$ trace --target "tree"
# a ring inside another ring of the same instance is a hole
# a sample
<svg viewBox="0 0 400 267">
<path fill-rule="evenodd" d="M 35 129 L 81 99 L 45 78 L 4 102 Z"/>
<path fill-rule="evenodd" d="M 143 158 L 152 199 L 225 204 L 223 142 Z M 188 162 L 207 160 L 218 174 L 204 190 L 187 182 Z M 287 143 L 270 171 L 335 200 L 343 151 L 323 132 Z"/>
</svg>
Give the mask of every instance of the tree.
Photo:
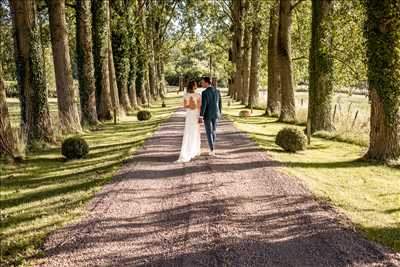
<svg viewBox="0 0 400 267">
<path fill-rule="evenodd" d="M 330 131 L 334 128 L 332 122 L 332 100 L 334 92 L 333 83 L 333 59 L 332 55 L 333 41 L 333 29 L 332 22 L 333 0 L 312 0 L 312 35 L 310 49 L 309 72 L 309 92 L 308 115 L 311 122 L 311 132 L 323 130 Z"/>
<path fill-rule="evenodd" d="M 295 103 L 293 83 L 292 61 L 291 54 L 291 26 L 292 0 L 285 1 L 280 1 L 278 45 L 279 65 L 280 76 L 281 92 L 281 111 L 279 119 L 280 122 L 294 123 L 296 119 L 295 107 Z"/>
<path fill-rule="evenodd" d="M 155 52 L 154 41 L 155 32 L 154 27 L 154 17 L 150 14 L 147 16 L 147 20 L 144 20 L 144 29 L 147 53 L 148 61 L 148 76 L 150 95 L 153 100 L 155 100 L 159 97 L 157 93 L 158 91 L 157 87 L 158 81 L 156 66 Z M 148 2 L 147 10 L 149 14 L 154 8 L 155 3 L 152 0 Z M 150 98 L 147 99 L 150 100 Z"/>
<path fill-rule="evenodd" d="M 131 39 L 130 41 L 129 31 L 128 27 L 129 23 L 128 11 L 129 11 L 128 7 L 124 0 L 114 0 L 110 1 L 111 7 L 111 23 L 112 49 L 117 83 L 118 89 L 119 100 L 122 107 L 127 111 L 131 109 L 131 105 L 130 100 L 128 94 L 128 84 L 130 65 L 130 60 L 129 56 Z"/>
<path fill-rule="evenodd" d="M 59 116 L 62 132 L 66 134 L 79 132 L 82 130 L 77 106 L 75 99 L 75 89 L 73 83 L 72 71 L 71 66 L 69 50 L 68 36 L 66 27 L 65 16 L 65 0 L 52 0 L 48 2 L 50 28 L 53 56 L 54 67 L 55 71 Z"/>
<path fill-rule="evenodd" d="M 79 87 L 80 98 L 81 120 L 82 125 L 98 125 L 98 120 L 96 108 L 96 99 L 95 94 L 96 90 L 95 83 L 94 71 L 93 52 L 91 22 L 92 18 L 91 11 L 91 0 L 77 0 L 76 17 L 77 28 L 76 29 L 77 55 Z"/>
<path fill-rule="evenodd" d="M 233 35 L 233 53 L 235 57 L 233 60 L 235 66 L 235 70 L 233 78 L 233 93 L 232 97 L 236 100 L 238 100 L 239 94 L 240 89 L 241 91 L 242 83 L 242 79 L 241 70 L 243 55 L 243 45 L 242 47 L 244 30 L 243 24 L 244 2 L 246 0 L 237 0 L 233 2 L 232 13 L 234 34 Z"/>
<path fill-rule="evenodd" d="M 109 0 L 92 0 L 93 28 L 94 58 L 95 67 L 96 87 L 96 105 L 98 117 L 101 120 L 112 120 L 112 108 L 110 86 L 109 59 L 109 40 L 110 36 L 109 25 Z"/>
<path fill-rule="evenodd" d="M 365 33 L 367 39 L 368 77 L 369 89 L 371 104 L 371 115 L 370 122 L 371 126 L 370 135 L 370 143 L 368 151 L 366 155 L 368 159 L 383 161 L 395 160 L 400 158 L 400 78 L 399 74 L 400 70 L 400 5 L 398 1 L 394 0 L 366 0 L 367 18 Z"/>
<path fill-rule="evenodd" d="M 248 101 L 249 106 L 252 108 L 255 104 L 258 97 L 258 84 L 259 76 L 258 74 L 260 66 L 259 67 L 260 57 L 260 45 L 261 23 L 261 19 L 256 15 L 254 19 L 253 25 L 251 30 L 252 38 L 251 36 L 252 41 L 251 46 L 251 58 L 250 77 L 250 81 Z M 261 2 L 257 0 L 253 1 L 253 10 L 259 10 Z"/>
<path fill-rule="evenodd" d="M 242 80 L 242 84 L 240 92 L 240 99 L 242 104 L 247 105 L 249 96 L 249 87 L 250 69 L 251 41 L 252 29 L 251 16 L 246 11 L 246 17 L 244 25 L 243 49 L 243 57 L 241 69 Z M 245 9 L 248 9 L 249 1 L 246 1 L 246 5 Z"/>
<path fill-rule="evenodd" d="M 268 40 L 268 87 L 267 102 L 266 115 L 270 116 L 279 114 L 280 90 L 280 85 L 278 49 L 279 18 L 280 2 L 279 0 L 275 0 L 274 4 L 271 6 L 270 11 L 269 37 Z"/>
<path fill-rule="evenodd" d="M 15 153 L 16 148 L 15 147 L 16 141 L 14 137 L 13 131 L 11 127 L 7 105 L 6 100 L 5 84 L 4 83 L 2 70 L 0 65 L 0 155 L 6 155 L 13 158 Z"/>
<path fill-rule="evenodd" d="M 28 144 L 38 141 L 53 142 L 54 139 L 49 110 L 47 94 L 46 79 L 43 61 L 41 41 L 36 9 L 36 4 L 34 0 L 10 0 L 13 21 L 15 48 L 17 71 L 18 85 L 20 93 L 21 113 L 21 127 L 26 134 Z"/>
<path fill-rule="evenodd" d="M 136 15 L 137 20 L 136 25 L 136 41 L 135 45 L 137 48 L 137 61 L 136 78 L 135 85 L 139 93 L 139 97 L 142 105 L 146 105 L 149 102 L 146 91 L 147 75 L 148 77 L 147 71 L 147 67 L 148 63 L 147 59 L 147 55 L 144 42 L 145 42 L 144 33 L 145 35 L 145 27 L 144 4 L 143 0 L 138 0 L 137 4 Z"/>
<path fill-rule="evenodd" d="M 114 61 L 112 46 L 111 39 L 109 39 L 108 50 L 108 63 L 109 73 L 110 87 L 111 99 L 113 110 L 114 111 L 120 115 L 124 116 L 126 114 L 124 108 L 121 108 L 119 94 L 117 79 Z M 130 105 L 129 103 L 129 107 L 130 109 Z"/>
</svg>

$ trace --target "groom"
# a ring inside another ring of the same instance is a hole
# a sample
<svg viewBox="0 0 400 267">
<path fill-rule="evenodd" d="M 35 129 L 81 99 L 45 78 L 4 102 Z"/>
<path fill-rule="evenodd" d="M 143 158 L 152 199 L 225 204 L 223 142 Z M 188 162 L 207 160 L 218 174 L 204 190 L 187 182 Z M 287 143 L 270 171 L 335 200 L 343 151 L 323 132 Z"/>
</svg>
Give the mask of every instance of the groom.
<svg viewBox="0 0 400 267">
<path fill-rule="evenodd" d="M 202 93 L 202 100 L 200 116 L 199 122 L 201 123 L 204 121 L 205 128 L 209 146 L 210 151 L 209 155 L 213 156 L 215 155 L 214 148 L 216 140 L 216 132 L 217 122 L 222 112 L 222 102 L 220 92 L 215 88 L 211 86 L 211 82 L 210 77 L 205 76 L 202 80 L 202 87 L 206 89 Z"/>
</svg>

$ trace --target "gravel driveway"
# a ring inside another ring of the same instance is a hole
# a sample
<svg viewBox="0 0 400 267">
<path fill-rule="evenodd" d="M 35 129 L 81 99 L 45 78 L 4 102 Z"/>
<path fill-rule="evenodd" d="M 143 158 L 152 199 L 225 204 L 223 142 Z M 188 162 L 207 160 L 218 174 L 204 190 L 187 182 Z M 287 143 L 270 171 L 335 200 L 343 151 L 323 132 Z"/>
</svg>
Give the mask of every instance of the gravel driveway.
<svg viewBox="0 0 400 267">
<path fill-rule="evenodd" d="M 183 128 L 183 113 L 179 111 L 172 116 L 118 172 L 112 182 L 106 185 L 89 204 L 87 214 L 80 222 L 57 231 L 48 237 L 45 244 L 46 257 L 43 266 L 400 266 L 394 255 L 375 243 L 365 240 L 356 232 L 342 228 L 337 223 L 337 214 L 328 207 L 317 203 L 309 192 L 296 179 L 278 172 L 279 163 L 269 160 L 265 153 L 227 121 L 221 122 L 218 129 L 217 158 L 202 156 L 189 163 L 173 163 L 178 158 Z M 202 147 L 206 149 L 206 142 L 203 135 Z"/>
</svg>

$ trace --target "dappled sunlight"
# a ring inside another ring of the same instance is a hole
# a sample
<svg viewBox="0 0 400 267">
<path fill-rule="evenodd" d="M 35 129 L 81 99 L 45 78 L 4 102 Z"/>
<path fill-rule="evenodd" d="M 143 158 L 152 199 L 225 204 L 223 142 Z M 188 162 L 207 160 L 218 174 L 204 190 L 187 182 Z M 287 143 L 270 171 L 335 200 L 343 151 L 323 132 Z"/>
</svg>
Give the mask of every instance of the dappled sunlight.
<svg viewBox="0 0 400 267">
<path fill-rule="evenodd" d="M 107 122 L 94 132 L 86 132 L 81 136 L 89 142 L 90 152 L 86 159 L 66 161 L 61 155 L 59 146 L 53 147 L 42 152 L 37 152 L 29 155 L 21 162 L 13 166 L 4 165 L 1 161 L 1 182 L 2 186 L 0 203 L 2 210 L 2 233 L 5 238 L 1 243 L 6 253 L 23 253 L 24 257 L 36 254 L 41 239 L 50 231 L 78 218 L 82 213 L 82 208 L 87 201 L 92 198 L 93 193 L 99 190 L 103 184 L 109 181 L 113 173 L 120 167 L 123 160 L 129 158 L 132 154 L 176 108 L 177 97 L 173 95 L 165 100 L 170 108 L 159 108 L 158 105 L 149 109 L 153 113 L 153 117 L 150 121 L 142 122 L 137 121 L 135 114 L 126 117 L 116 125 Z M 18 108 L 13 109 L 13 111 L 18 112 Z M 17 101 L 11 103 L 17 105 Z"/>
<path fill-rule="evenodd" d="M 238 109 L 236 104 L 234 109 L 226 108 L 227 117 L 231 120 L 261 147 L 274 159 L 283 163 L 282 171 L 297 176 L 320 198 L 332 204 L 343 212 L 372 238 L 396 248 L 400 246 L 392 240 L 399 240 L 399 237 L 383 234 L 377 237 L 376 232 L 365 230 L 371 228 L 384 226 L 396 228 L 400 217 L 400 213 L 397 208 L 400 204 L 400 196 L 395 194 L 400 186 L 400 172 L 395 168 L 361 159 L 367 149 L 363 147 L 314 137 L 306 150 L 296 153 L 287 153 L 275 144 L 275 137 L 279 130 L 287 125 L 276 122 L 276 118 L 271 118 L 260 116 L 261 110 L 248 119 L 240 118 L 236 115 Z M 392 213 L 384 212 L 393 209 Z M 303 125 L 298 128 L 304 129 Z"/>
</svg>

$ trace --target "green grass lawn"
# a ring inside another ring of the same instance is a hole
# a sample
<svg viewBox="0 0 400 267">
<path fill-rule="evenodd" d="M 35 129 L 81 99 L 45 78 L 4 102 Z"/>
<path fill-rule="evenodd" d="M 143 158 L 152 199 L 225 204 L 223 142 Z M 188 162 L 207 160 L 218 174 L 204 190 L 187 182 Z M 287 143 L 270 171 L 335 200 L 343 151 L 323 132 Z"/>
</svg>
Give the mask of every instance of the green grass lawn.
<svg viewBox="0 0 400 267">
<path fill-rule="evenodd" d="M 312 138 L 311 144 L 306 151 L 294 154 L 283 152 L 275 143 L 275 137 L 279 130 L 287 125 L 276 122 L 276 118 L 270 118 L 262 116 L 265 111 L 255 110 L 252 117 L 243 119 L 238 117 L 238 112 L 245 108 L 237 104 L 232 104 L 223 111 L 229 118 L 234 121 L 239 129 L 245 132 L 263 148 L 267 151 L 271 158 L 286 163 L 282 171 L 300 178 L 316 196 L 330 203 L 340 211 L 347 215 L 358 228 L 370 238 L 394 249 L 400 252 L 400 168 L 378 165 L 359 160 L 361 156 L 365 153 L 366 147 L 340 142 L 316 138 Z"/>
<path fill-rule="evenodd" d="M 100 130 L 81 134 L 90 144 L 90 153 L 88 157 L 82 160 L 65 161 L 61 155 L 59 146 L 54 146 L 43 152 L 28 155 L 23 162 L 12 165 L 0 160 L 1 200 L 1 266 L 9 266 L 29 263 L 29 258 L 40 255 L 40 247 L 45 236 L 52 231 L 79 218 L 83 213 L 85 203 L 92 198 L 94 192 L 98 191 L 104 183 L 110 180 L 113 174 L 121 165 L 122 161 L 128 157 L 156 130 L 160 123 L 167 119 L 180 103 L 180 99 L 175 94 L 171 94 L 166 100 L 167 108 L 161 108 L 161 102 L 149 109 L 153 114 L 151 121 L 141 122 L 137 121 L 135 114 L 123 118 L 119 124 L 105 123 Z M 9 105 L 13 118 L 18 118 L 18 102 L 12 101 Z"/>
</svg>

